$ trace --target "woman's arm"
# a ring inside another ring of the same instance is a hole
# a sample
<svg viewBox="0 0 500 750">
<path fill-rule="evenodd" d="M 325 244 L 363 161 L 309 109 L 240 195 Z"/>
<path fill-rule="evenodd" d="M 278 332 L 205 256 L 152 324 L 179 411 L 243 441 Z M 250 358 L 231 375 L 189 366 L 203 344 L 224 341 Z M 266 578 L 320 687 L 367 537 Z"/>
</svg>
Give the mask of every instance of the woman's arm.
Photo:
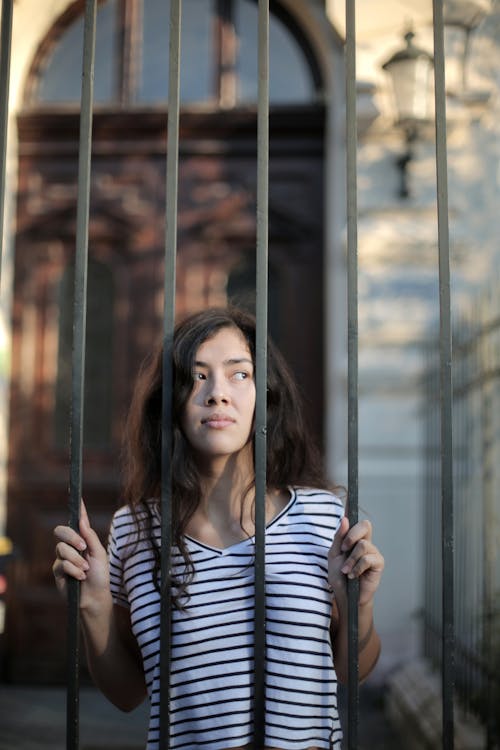
<svg viewBox="0 0 500 750">
<path fill-rule="evenodd" d="M 106 551 L 91 526 L 83 502 L 79 534 L 67 526 L 59 526 L 53 531 L 57 540 L 56 557 L 53 568 L 56 585 L 62 594 L 66 593 L 68 576 L 80 580 L 80 615 L 89 669 L 95 683 L 111 702 L 123 711 L 130 711 L 142 702 L 146 694 L 144 675 L 139 650 L 131 629 L 128 609 L 113 603 L 109 582 L 109 566 Z"/>
<path fill-rule="evenodd" d="M 363 681 L 371 673 L 379 658 L 381 648 L 380 639 L 374 627 L 373 614 L 373 607 L 368 605 L 364 607 L 360 607 L 358 611 L 358 650 L 359 680 Z M 335 669 L 339 682 L 345 684 L 348 680 L 348 639 L 347 616 L 340 615 L 337 604 L 334 600 L 332 609 L 331 630 L 330 628 L 335 664 Z"/>
<path fill-rule="evenodd" d="M 111 602 L 102 602 L 95 608 L 81 610 L 81 620 L 88 664 L 94 683 L 113 704 L 124 711 L 130 711 L 137 707 L 146 697 L 146 688 L 140 653 L 137 644 L 131 630 L 129 612 L 125 607 L 115 604 Z"/>
<path fill-rule="evenodd" d="M 345 683 L 348 677 L 348 627 L 346 577 L 359 579 L 358 640 L 359 679 L 364 680 L 376 665 L 381 649 L 380 639 L 374 627 L 373 612 L 373 597 L 379 584 L 384 565 L 384 559 L 371 540 L 372 530 L 369 521 L 361 521 L 350 529 L 348 520 L 344 517 L 335 536 L 329 555 L 329 584 L 335 596 L 332 609 L 331 631 L 336 673 L 340 682 Z"/>
</svg>

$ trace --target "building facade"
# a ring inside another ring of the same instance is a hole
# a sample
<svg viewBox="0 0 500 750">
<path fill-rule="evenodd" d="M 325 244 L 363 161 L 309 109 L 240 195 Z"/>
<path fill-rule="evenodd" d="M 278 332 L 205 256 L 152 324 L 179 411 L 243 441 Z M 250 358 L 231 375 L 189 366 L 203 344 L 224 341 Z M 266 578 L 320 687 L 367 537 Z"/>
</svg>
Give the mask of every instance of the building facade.
<svg viewBox="0 0 500 750">
<path fill-rule="evenodd" d="M 8 191 L 2 276 L 3 391 L 0 522 L 16 546 L 7 599 L 5 677 L 15 681 L 64 679 L 60 637 L 65 612 L 51 581 L 52 526 L 64 519 L 68 479 L 68 385 L 71 344 L 72 265 L 75 243 L 79 92 L 84 2 L 17 0 L 14 10 L 7 176 Z M 432 127 L 422 127 L 403 174 L 400 161 L 406 150 L 384 64 L 399 47 L 410 24 L 420 46 L 432 54 L 432 2 L 361 0 L 358 4 L 358 131 L 360 427 L 360 506 L 375 526 L 375 537 L 388 561 L 376 613 L 384 644 L 380 674 L 420 651 L 418 614 L 422 603 L 423 440 L 420 379 L 425 362 L 424 347 L 438 318 L 436 186 Z M 89 259 L 89 292 L 84 491 L 95 522 L 103 535 L 120 494 L 120 438 L 133 378 L 145 353 L 161 332 L 167 113 L 168 3 L 151 0 L 109 0 L 98 5 Z M 346 320 L 344 3 L 337 0 L 279 0 L 271 2 L 270 221 L 270 330 L 297 374 L 307 401 L 312 428 L 322 444 L 330 476 L 337 483 L 346 483 Z M 250 0 L 227 2 L 184 0 L 177 305 L 178 315 L 230 299 L 251 307 L 255 271 L 256 131 L 256 5 Z M 498 1 L 469 36 L 466 56 L 460 28 L 446 28 L 448 130 L 453 303 L 456 309 L 475 295 L 498 268 L 500 11 Z"/>
</svg>

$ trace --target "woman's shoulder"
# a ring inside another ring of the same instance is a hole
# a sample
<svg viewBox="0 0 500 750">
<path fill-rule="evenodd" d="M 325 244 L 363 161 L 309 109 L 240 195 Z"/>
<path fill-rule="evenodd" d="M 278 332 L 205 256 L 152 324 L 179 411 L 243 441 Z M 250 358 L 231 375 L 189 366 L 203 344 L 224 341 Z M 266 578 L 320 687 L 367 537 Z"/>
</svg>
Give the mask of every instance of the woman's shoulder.
<svg viewBox="0 0 500 750">
<path fill-rule="evenodd" d="M 152 498 L 144 502 L 139 503 L 133 507 L 129 504 L 125 504 L 119 507 L 113 514 L 113 522 L 120 523 L 135 523 L 140 522 L 148 518 L 156 518 L 158 514 L 157 502 Z"/>
<path fill-rule="evenodd" d="M 290 509 L 287 517 L 289 530 L 301 534 L 306 533 L 308 539 L 325 540 L 321 543 L 329 546 L 344 514 L 344 507 L 341 500 L 334 491 L 326 488 L 301 486 L 293 488 L 295 499 Z"/>
<path fill-rule="evenodd" d="M 131 507 L 129 504 L 123 505 L 114 512 L 112 519 L 110 532 L 112 537 L 129 541 L 133 534 L 137 541 L 137 539 L 143 536 L 143 532 L 156 527 L 159 523 L 159 519 L 157 516 L 156 504 L 152 501 L 147 501 L 147 503 L 142 503 L 135 507 Z"/>
<path fill-rule="evenodd" d="M 316 501 L 321 501 L 333 503 L 338 503 L 342 505 L 341 492 L 335 488 L 325 487 L 318 487 L 297 485 L 292 488 L 295 493 L 302 498 L 307 499 L 316 499 Z"/>
<path fill-rule="evenodd" d="M 293 487 L 292 489 L 295 494 L 298 501 L 305 507 L 309 509 L 313 508 L 318 512 L 323 512 L 327 515 L 343 516 L 344 512 L 344 504 L 341 498 L 337 492 L 331 489 L 314 487 L 302 487 Z"/>
<path fill-rule="evenodd" d="M 113 513 L 111 525 L 113 529 L 122 528 L 135 523 L 135 517 L 134 513 L 132 509 L 129 505 L 122 505 Z"/>
</svg>

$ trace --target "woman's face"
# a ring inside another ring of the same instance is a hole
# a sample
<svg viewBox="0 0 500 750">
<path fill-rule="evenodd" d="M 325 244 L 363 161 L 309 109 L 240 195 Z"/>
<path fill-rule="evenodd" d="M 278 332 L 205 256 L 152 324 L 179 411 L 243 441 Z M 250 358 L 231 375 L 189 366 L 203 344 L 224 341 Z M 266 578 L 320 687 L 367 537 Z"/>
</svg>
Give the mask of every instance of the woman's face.
<svg viewBox="0 0 500 750">
<path fill-rule="evenodd" d="M 256 394 L 252 356 L 243 334 L 237 328 L 223 327 L 211 338 L 201 344 L 196 354 L 193 370 L 193 389 L 187 401 L 182 421 L 182 427 L 186 438 L 199 458 L 209 460 L 232 455 L 237 453 L 250 442 L 253 426 Z"/>
</svg>

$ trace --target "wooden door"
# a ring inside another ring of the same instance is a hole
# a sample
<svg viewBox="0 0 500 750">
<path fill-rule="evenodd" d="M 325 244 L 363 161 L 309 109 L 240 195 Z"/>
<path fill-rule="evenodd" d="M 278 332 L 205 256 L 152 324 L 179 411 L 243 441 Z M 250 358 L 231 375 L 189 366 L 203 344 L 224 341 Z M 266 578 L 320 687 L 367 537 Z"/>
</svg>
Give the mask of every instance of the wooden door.
<svg viewBox="0 0 500 750">
<path fill-rule="evenodd" d="M 58 598 L 51 573 L 54 544 L 51 529 L 67 517 L 68 455 L 68 390 L 71 319 L 71 271 L 75 244 L 78 119 L 75 114 L 44 115 L 25 115 L 19 120 L 20 166 L 14 298 L 8 518 L 8 531 L 18 553 L 9 573 L 4 676 L 13 681 L 61 682 L 65 676 L 65 603 Z M 84 494 L 94 523 L 105 541 L 112 511 L 120 505 L 120 439 L 134 379 L 141 361 L 162 331 L 166 115 L 149 111 L 144 113 L 95 115 L 89 257 L 88 368 L 84 462 Z M 256 142 L 255 111 L 181 116 L 177 284 L 177 311 L 180 315 L 231 299 L 251 307 L 255 273 Z M 321 438 L 323 402 L 323 109 L 305 108 L 278 110 L 271 115 L 269 296 L 271 333 L 289 361 L 306 397 L 313 431 Z"/>
</svg>

